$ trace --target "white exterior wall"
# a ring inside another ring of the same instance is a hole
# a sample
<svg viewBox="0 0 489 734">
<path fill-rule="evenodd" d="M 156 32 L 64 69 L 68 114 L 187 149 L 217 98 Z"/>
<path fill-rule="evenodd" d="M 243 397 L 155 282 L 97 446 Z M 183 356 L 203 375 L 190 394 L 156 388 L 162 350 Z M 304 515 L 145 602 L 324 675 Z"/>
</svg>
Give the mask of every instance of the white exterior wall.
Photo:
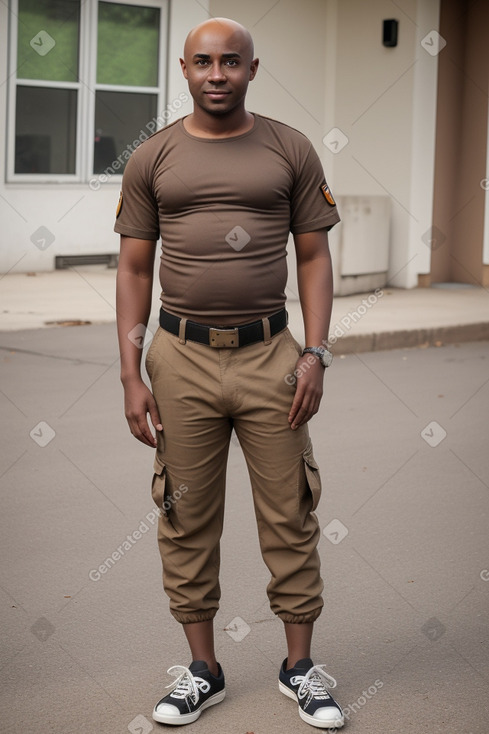
<svg viewBox="0 0 489 734">
<path fill-rule="evenodd" d="M 429 240 L 428 233 L 432 226 L 435 170 L 436 123 L 438 67 L 437 56 L 431 56 L 422 45 L 426 35 L 439 28 L 440 0 L 432 0 L 425 2 L 418 0 L 416 12 L 416 25 L 414 54 L 415 58 L 411 133 L 412 139 L 412 159 L 410 171 L 410 185 L 409 208 L 412 215 L 409 219 L 408 242 L 406 256 L 410 264 L 404 277 L 393 278 L 393 285 L 416 286 L 416 275 L 429 273 L 431 265 L 431 250 L 422 237 Z M 391 261 L 391 269 L 395 273 L 403 264 L 398 258 Z"/>
<path fill-rule="evenodd" d="M 187 31 L 208 15 L 232 17 L 247 26 L 253 34 L 261 68 L 249 91 L 248 108 L 281 120 L 303 131 L 311 139 L 323 162 L 331 188 L 336 196 L 390 195 L 392 206 L 389 276 L 394 286 L 415 287 L 418 273 L 429 272 L 429 249 L 420 239 L 431 224 L 433 177 L 437 60 L 422 48 L 419 40 L 438 25 L 439 0 L 403 0 L 394 6 L 389 0 L 312 0 L 271 2 L 260 0 L 210 0 L 209 4 L 194 0 L 175 0 L 171 2 L 168 81 L 168 104 L 187 90 L 178 61 Z M 115 176 L 95 191 L 86 184 L 5 184 L 5 149 L 0 150 L 0 221 L 0 272 L 52 270 L 55 255 L 108 253 L 118 251 L 118 238 L 112 231 L 121 178 Z M 0 6 L 0 79 L 7 79 L 8 13 L 3 2 Z M 381 38 L 383 18 L 399 19 L 399 46 L 392 49 L 383 48 Z M 333 154 L 321 140 L 334 127 L 340 128 L 350 140 L 340 152 Z M 44 253 L 29 240 L 40 226 L 46 227 L 57 239 Z M 0 86 L 0 125 L 6 121 L 7 89 L 6 83 Z M 289 296 L 296 292 L 292 255 Z M 192 109 L 189 101 L 174 117 L 187 113 Z"/>
<path fill-rule="evenodd" d="M 336 43 L 337 47 L 336 62 L 335 124 L 349 139 L 349 143 L 336 155 L 328 153 L 329 158 L 334 158 L 335 192 L 342 195 L 390 195 L 392 206 L 389 283 L 402 287 L 414 287 L 417 283 L 417 274 L 429 272 L 430 251 L 420 237 L 431 225 L 433 190 L 436 107 L 437 59 L 425 51 L 420 42 L 430 30 L 438 28 L 439 0 L 405 0 L 395 6 L 386 0 L 373 0 L 365 4 L 354 0 L 329 1 L 336 7 L 337 23 Z M 382 45 L 382 21 L 389 18 L 399 19 L 398 47 L 387 48 Z"/>
</svg>

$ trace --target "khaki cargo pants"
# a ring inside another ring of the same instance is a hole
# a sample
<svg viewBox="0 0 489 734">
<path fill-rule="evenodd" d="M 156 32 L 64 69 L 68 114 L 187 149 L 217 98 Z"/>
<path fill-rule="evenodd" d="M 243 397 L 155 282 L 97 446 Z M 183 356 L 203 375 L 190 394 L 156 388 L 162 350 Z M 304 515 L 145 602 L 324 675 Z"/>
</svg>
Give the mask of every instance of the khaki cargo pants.
<svg viewBox="0 0 489 734">
<path fill-rule="evenodd" d="M 154 502 L 164 512 L 159 520 L 158 539 L 163 565 L 163 583 L 170 600 L 170 610 L 177 622 L 188 623 L 213 619 L 219 606 L 220 540 L 223 522 L 227 457 L 233 426 L 243 451 L 250 477 L 262 556 L 271 574 L 267 590 L 272 611 L 285 622 L 302 623 L 315 621 L 322 609 L 320 566 L 317 548 L 320 533 L 315 510 L 320 494 L 320 479 L 306 425 L 292 432 L 287 419 L 295 390 L 290 378 L 301 350 L 287 328 L 267 341 L 238 348 L 215 348 L 190 341 L 181 344 L 179 338 L 159 327 L 147 353 L 146 364 L 163 426 L 163 434 L 158 436 L 152 491 Z"/>
</svg>

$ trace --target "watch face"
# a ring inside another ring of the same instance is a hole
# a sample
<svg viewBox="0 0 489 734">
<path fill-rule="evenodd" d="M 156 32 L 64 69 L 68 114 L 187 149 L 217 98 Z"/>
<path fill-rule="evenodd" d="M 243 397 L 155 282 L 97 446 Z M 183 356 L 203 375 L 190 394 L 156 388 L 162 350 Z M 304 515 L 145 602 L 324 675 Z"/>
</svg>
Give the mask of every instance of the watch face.
<svg viewBox="0 0 489 734">
<path fill-rule="evenodd" d="M 321 359 L 322 364 L 326 367 L 330 366 L 333 360 L 333 355 L 329 350 L 325 349 L 324 348 Z"/>
<path fill-rule="evenodd" d="M 323 347 L 311 347 L 305 349 L 303 353 L 311 353 L 318 357 L 321 363 L 325 367 L 329 367 L 333 360 L 333 354 L 327 349 Z"/>
</svg>

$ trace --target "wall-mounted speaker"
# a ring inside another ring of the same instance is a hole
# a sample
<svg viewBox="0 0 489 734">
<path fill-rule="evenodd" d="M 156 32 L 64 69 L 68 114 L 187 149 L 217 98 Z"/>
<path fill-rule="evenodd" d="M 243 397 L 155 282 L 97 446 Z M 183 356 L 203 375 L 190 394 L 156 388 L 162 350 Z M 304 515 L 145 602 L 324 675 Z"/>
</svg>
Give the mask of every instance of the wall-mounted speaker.
<svg viewBox="0 0 489 734">
<path fill-rule="evenodd" d="M 395 19 L 387 19 L 383 21 L 383 45 L 387 47 L 396 47 L 398 40 L 398 21 Z"/>
</svg>

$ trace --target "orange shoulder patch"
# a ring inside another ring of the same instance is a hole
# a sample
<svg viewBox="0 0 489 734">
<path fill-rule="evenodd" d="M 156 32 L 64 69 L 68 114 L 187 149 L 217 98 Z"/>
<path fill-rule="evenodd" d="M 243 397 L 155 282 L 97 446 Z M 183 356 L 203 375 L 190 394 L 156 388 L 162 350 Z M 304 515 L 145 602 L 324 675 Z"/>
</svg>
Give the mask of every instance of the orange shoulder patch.
<svg viewBox="0 0 489 734">
<path fill-rule="evenodd" d="M 322 184 L 320 188 L 326 200 L 330 206 L 335 206 L 336 204 L 335 200 L 329 187 L 327 184 Z"/>
<path fill-rule="evenodd" d="M 118 218 L 121 212 L 122 208 L 123 200 L 123 195 L 121 190 L 119 199 L 116 210 L 116 218 Z"/>
</svg>

